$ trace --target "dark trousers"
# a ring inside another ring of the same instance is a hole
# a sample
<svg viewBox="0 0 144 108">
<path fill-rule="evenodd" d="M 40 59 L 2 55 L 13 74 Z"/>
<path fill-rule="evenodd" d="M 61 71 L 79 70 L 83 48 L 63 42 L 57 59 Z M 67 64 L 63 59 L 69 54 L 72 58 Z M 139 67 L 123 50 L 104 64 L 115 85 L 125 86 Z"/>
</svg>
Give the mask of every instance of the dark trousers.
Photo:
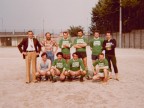
<svg viewBox="0 0 144 108">
<path fill-rule="evenodd" d="M 108 60 L 110 71 L 112 71 L 111 65 L 111 61 L 114 69 L 115 74 L 116 73 L 118 73 L 117 63 L 115 55 L 105 55 L 105 58 Z"/>
</svg>

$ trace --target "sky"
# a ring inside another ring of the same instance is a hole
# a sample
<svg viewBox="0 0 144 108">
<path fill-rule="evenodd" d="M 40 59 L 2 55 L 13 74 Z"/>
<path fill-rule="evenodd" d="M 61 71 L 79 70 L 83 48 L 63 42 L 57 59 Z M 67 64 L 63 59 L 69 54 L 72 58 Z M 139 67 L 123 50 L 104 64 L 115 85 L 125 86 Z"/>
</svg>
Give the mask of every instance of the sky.
<svg viewBox="0 0 144 108">
<path fill-rule="evenodd" d="M 91 12 L 93 7 L 95 7 L 95 6 L 98 1 L 99 0 L 0 0 L 0 31 L 5 29 L 8 31 L 13 30 L 17 31 L 21 31 L 25 29 L 28 30 L 33 30 L 40 31 L 44 29 L 45 33 L 46 31 L 53 32 L 59 32 L 65 30 L 66 30 L 71 26 L 79 26 L 79 25 L 85 28 L 86 31 L 89 26 L 90 26 L 91 20 Z"/>
</svg>

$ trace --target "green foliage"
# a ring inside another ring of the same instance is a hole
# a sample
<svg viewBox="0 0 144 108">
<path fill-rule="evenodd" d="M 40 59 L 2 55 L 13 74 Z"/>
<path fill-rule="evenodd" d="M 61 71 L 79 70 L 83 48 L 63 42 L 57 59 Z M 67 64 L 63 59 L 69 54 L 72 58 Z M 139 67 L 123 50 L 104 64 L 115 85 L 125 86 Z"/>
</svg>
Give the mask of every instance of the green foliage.
<svg viewBox="0 0 144 108">
<path fill-rule="evenodd" d="M 99 0 L 98 4 L 93 8 L 92 9 L 92 19 L 91 17 L 92 23 L 90 28 L 91 32 L 92 32 L 97 29 L 98 29 L 102 32 L 101 33 L 107 32 L 105 31 L 109 30 L 113 32 L 118 32 L 119 30 L 119 16 L 120 0 Z M 144 18 L 144 9 L 143 11 L 144 5 L 144 0 L 121 0 L 122 11 L 122 15 L 123 25 L 122 23 L 123 28 L 123 32 L 128 32 L 134 29 L 140 29 L 144 28 L 144 22 L 143 24 Z"/>
</svg>

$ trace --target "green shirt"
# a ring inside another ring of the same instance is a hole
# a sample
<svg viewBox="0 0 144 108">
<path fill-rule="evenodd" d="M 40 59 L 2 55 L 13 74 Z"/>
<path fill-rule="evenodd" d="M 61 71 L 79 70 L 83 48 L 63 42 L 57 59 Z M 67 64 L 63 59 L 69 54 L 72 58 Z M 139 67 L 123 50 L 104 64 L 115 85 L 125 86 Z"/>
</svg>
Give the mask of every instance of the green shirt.
<svg viewBox="0 0 144 108">
<path fill-rule="evenodd" d="M 101 62 L 99 59 L 97 60 L 93 63 L 94 68 L 97 64 L 99 67 L 103 67 L 108 66 L 108 62 L 107 59 L 103 59 Z M 99 72 L 104 72 L 103 69 L 100 69 Z"/>
<path fill-rule="evenodd" d="M 66 39 L 62 38 L 59 42 L 59 46 L 61 49 L 63 54 L 70 54 L 70 49 L 72 46 L 72 42 L 70 38 Z M 68 45 L 70 47 L 68 48 L 63 48 L 63 45 Z"/>
<path fill-rule="evenodd" d="M 65 59 L 60 60 L 60 61 L 57 59 L 55 59 L 52 65 L 53 66 L 55 66 L 59 71 L 60 69 L 60 72 L 64 71 L 62 70 L 66 68 L 66 63 Z"/>
<path fill-rule="evenodd" d="M 95 39 L 97 38 L 93 38 L 90 42 L 90 46 L 92 49 L 92 55 L 99 55 L 102 51 L 102 46 L 104 41 L 105 40 L 101 38 Z"/>
<path fill-rule="evenodd" d="M 77 37 L 74 41 L 74 45 L 83 43 L 87 43 L 88 42 L 86 38 L 84 37 Z M 79 52 L 86 52 L 86 47 L 82 47 L 84 48 L 76 48 L 76 51 Z"/>
<path fill-rule="evenodd" d="M 72 59 L 68 62 L 68 66 L 67 70 L 77 71 L 81 69 L 84 70 L 85 70 L 84 64 L 83 63 L 81 59 L 77 59 L 77 60 Z"/>
</svg>

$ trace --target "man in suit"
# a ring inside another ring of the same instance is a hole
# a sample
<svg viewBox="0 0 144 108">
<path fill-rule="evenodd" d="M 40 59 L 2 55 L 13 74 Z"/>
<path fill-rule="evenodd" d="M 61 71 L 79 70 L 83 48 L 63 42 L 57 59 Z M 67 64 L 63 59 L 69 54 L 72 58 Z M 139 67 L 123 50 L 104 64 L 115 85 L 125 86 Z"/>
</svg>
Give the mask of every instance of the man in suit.
<svg viewBox="0 0 144 108">
<path fill-rule="evenodd" d="M 34 83 L 37 82 L 35 72 L 36 74 L 36 60 L 39 55 L 39 54 L 41 50 L 41 46 L 39 42 L 35 37 L 34 39 L 34 35 L 32 31 L 28 31 L 27 33 L 28 37 L 23 39 L 18 46 L 19 51 L 23 54 L 23 57 L 26 61 L 26 83 L 30 83 L 30 76 L 31 62 L 32 64 L 32 78 Z"/>
</svg>

